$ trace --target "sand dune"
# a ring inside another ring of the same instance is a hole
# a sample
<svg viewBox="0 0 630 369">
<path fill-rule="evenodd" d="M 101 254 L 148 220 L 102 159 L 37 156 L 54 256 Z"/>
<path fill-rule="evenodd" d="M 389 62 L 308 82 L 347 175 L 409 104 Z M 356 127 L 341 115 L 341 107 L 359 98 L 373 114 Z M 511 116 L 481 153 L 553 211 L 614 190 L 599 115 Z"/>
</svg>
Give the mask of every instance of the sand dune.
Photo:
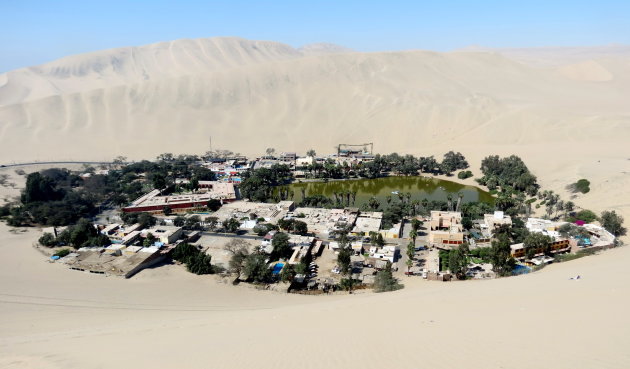
<svg viewBox="0 0 630 369">
<path fill-rule="evenodd" d="M 0 158 L 3 163 L 50 159 L 108 159 L 121 154 L 134 159 L 150 158 L 162 152 L 201 153 L 208 149 L 210 135 L 215 148 L 227 148 L 249 155 L 259 155 L 269 146 L 281 151 L 303 152 L 312 147 L 321 153 L 331 152 L 336 144 L 374 142 L 376 151 L 439 155 L 451 149 L 462 151 L 476 166 L 484 156 L 496 153 L 522 155 L 542 181 L 557 190 L 584 175 L 603 191 L 577 199 L 578 204 L 600 211 L 608 207 L 619 209 L 630 219 L 627 203 L 628 193 L 618 184 L 628 184 L 628 142 L 630 138 L 630 68 L 625 47 L 570 49 L 521 50 L 441 53 L 423 51 L 360 53 L 329 45 L 314 45 L 300 50 L 278 43 L 228 38 L 175 41 L 68 57 L 45 65 L 13 71 L 0 76 Z M 537 55 L 538 59 L 566 61 L 569 65 L 541 67 L 522 63 L 518 55 Z"/>
<path fill-rule="evenodd" d="M 0 258 L 5 266 L 0 271 L 0 368 L 111 368 L 115 367 L 184 368 L 290 368 L 298 365 L 305 368 L 462 367 L 487 368 L 627 368 L 630 364 L 628 352 L 630 320 L 626 312 L 630 294 L 630 277 L 625 271 L 630 249 L 620 248 L 600 255 L 550 267 L 533 275 L 490 281 L 451 283 L 428 282 L 412 278 L 405 279 L 406 288 L 395 293 L 310 297 L 251 290 L 218 283 L 213 277 L 194 276 L 174 265 L 146 271 L 129 280 L 85 274 L 47 263 L 29 244 L 37 238 L 37 232 L 13 235 L 1 224 Z M 577 273 L 583 277 L 578 281 L 568 280 Z"/>
</svg>

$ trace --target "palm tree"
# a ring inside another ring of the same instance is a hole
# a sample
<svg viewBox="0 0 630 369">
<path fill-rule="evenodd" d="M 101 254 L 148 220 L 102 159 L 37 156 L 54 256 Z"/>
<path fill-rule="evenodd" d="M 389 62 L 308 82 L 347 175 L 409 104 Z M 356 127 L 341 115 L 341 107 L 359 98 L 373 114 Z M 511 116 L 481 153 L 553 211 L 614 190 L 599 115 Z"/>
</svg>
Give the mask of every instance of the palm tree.
<svg viewBox="0 0 630 369">
<path fill-rule="evenodd" d="M 411 237 L 413 241 L 414 246 L 415 245 L 416 239 L 418 235 L 416 230 L 414 229 L 412 229 L 409 233 L 409 237 Z"/>
<path fill-rule="evenodd" d="M 410 194 L 412 193 L 408 192 L 405 195 L 407 205 L 408 204 L 410 204 L 410 200 L 412 195 Z"/>
<path fill-rule="evenodd" d="M 423 208 L 425 213 L 428 214 L 429 214 L 428 206 L 429 202 L 427 198 L 423 198 L 421 202 Z"/>
<path fill-rule="evenodd" d="M 416 200 L 413 200 L 411 204 L 413 214 L 412 214 L 413 216 L 417 215 L 419 209 L 418 208 L 420 205 L 420 201 Z"/>
<path fill-rule="evenodd" d="M 452 195 L 450 193 L 447 195 L 448 207 L 448 211 L 452 211 L 453 210 L 452 207 Z"/>
<path fill-rule="evenodd" d="M 458 194 L 458 198 L 456 208 L 456 212 L 459 212 L 460 210 L 461 202 L 464 196 L 462 192 L 459 192 Z"/>
<path fill-rule="evenodd" d="M 386 197 L 386 201 L 388 205 L 391 203 L 392 199 L 391 195 L 387 195 Z"/>
<path fill-rule="evenodd" d="M 555 210 L 556 215 L 556 217 L 558 213 L 564 210 L 564 201 L 560 200 L 556 203 L 556 212 Z"/>
</svg>

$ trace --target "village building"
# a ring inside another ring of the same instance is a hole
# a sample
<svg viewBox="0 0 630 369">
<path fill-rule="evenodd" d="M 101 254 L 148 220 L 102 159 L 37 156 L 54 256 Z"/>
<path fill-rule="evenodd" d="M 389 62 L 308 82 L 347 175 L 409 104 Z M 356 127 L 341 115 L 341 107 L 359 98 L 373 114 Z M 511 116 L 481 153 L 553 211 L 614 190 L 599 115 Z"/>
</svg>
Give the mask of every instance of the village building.
<svg viewBox="0 0 630 369">
<path fill-rule="evenodd" d="M 174 212 L 183 212 L 196 209 L 206 209 L 208 202 L 213 199 L 221 201 L 223 203 L 231 202 L 236 200 L 236 192 L 233 183 L 210 181 L 200 181 L 204 183 L 204 191 L 197 193 L 169 195 L 161 195 L 161 191 L 156 189 L 140 197 L 134 201 L 128 206 L 121 209 L 125 212 L 147 212 L 157 214 L 163 213 L 164 209 L 168 207 Z"/>
<path fill-rule="evenodd" d="M 503 225 L 512 226 L 512 221 L 510 215 L 505 215 L 503 211 L 496 211 L 492 214 L 484 214 L 484 223 L 486 228 L 491 234 L 498 228 Z"/>
<path fill-rule="evenodd" d="M 449 249 L 456 247 L 464 242 L 463 227 L 461 223 L 461 212 L 431 211 L 431 215 L 429 227 L 430 232 L 428 241 L 431 246 L 445 249 Z"/>
<path fill-rule="evenodd" d="M 301 207 L 291 212 L 287 213 L 286 218 L 292 218 L 306 223 L 309 231 L 324 236 L 328 236 L 342 229 L 345 229 L 352 226 L 357 218 L 358 210 L 353 208 L 337 209 L 311 208 Z"/>
<path fill-rule="evenodd" d="M 58 260 L 58 262 L 67 265 L 70 269 L 89 272 L 91 273 L 118 276 L 129 278 L 144 269 L 165 260 L 166 254 L 161 252 L 159 248 L 155 247 L 126 246 L 116 244 L 105 247 L 84 247 Z"/>
<path fill-rule="evenodd" d="M 351 232 L 355 235 L 360 236 L 368 236 L 372 232 L 379 232 L 381 225 L 383 212 L 364 212 L 362 211 L 356 219 L 355 224 Z"/>
<path fill-rule="evenodd" d="M 255 220 L 262 217 L 266 222 L 275 223 L 284 218 L 288 212 L 293 210 L 295 207 L 294 201 L 282 201 L 276 204 L 261 203 L 246 201 L 237 201 L 224 205 L 211 216 L 218 218 L 219 222 L 221 222 L 234 218 L 240 220 Z"/>
<path fill-rule="evenodd" d="M 396 239 L 401 237 L 403 227 L 403 223 L 401 222 L 396 224 L 395 224 L 389 229 L 385 230 L 381 230 L 380 233 L 384 238 L 391 238 Z"/>
<path fill-rule="evenodd" d="M 143 232 L 145 237 L 150 233 L 161 243 L 165 245 L 168 244 L 172 244 L 176 241 L 180 239 L 183 234 L 183 230 L 182 227 L 170 226 L 156 226 Z"/>
<path fill-rule="evenodd" d="M 550 248 L 550 253 L 554 254 L 558 253 L 569 252 L 571 249 L 571 245 L 570 240 L 566 239 L 560 240 L 555 240 L 551 243 Z M 521 259 L 526 257 L 527 251 L 522 242 L 518 244 L 514 244 L 510 246 L 511 250 L 511 256 L 516 259 Z M 537 248 L 534 252 L 535 257 L 543 256 L 545 251 L 541 248 Z"/>
</svg>

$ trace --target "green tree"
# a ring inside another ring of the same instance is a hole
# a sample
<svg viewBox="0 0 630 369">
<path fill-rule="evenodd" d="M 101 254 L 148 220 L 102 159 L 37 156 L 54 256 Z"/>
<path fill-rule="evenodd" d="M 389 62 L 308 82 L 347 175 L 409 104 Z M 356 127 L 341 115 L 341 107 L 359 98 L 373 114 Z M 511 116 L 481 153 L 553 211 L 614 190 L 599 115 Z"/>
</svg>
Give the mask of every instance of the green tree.
<svg viewBox="0 0 630 369">
<path fill-rule="evenodd" d="M 255 253 L 247 256 L 245 260 L 243 271 L 247 276 L 248 280 L 253 282 L 260 283 L 265 283 L 271 281 L 271 270 L 268 268 L 265 255 Z"/>
<path fill-rule="evenodd" d="M 173 221 L 173 225 L 179 227 L 183 227 L 186 221 L 186 218 L 178 215 L 178 216 L 175 217 Z"/>
<path fill-rule="evenodd" d="M 137 223 L 140 223 L 141 227 L 144 228 L 148 228 L 152 227 L 157 223 L 157 219 L 155 217 L 148 213 L 144 212 L 138 214 Z"/>
<path fill-rule="evenodd" d="M 468 255 L 469 249 L 467 243 L 462 243 L 464 244 L 459 245 L 457 249 L 451 250 L 449 253 L 449 270 L 460 279 L 464 279 L 468 264 Z"/>
<path fill-rule="evenodd" d="M 145 247 L 149 247 L 153 245 L 154 245 L 156 239 L 154 235 L 152 233 L 148 233 L 145 238 L 143 242 L 143 246 Z"/>
<path fill-rule="evenodd" d="M 188 217 L 185 221 L 184 228 L 188 230 L 200 230 L 201 228 L 201 220 L 199 216 L 200 215 L 195 215 Z"/>
<path fill-rule="evenodd" d="M 453 172 L 459 169 L 464 169 L 468 168 L 468 163 L 465 158 L 461 153 L 457 152 L 450 151 L 445 154 L 442 163 L 440 164 L 440 168 L 445 174 L 449 175 Z"/>
<path fill-rule="evenodd" d="M 350 273 L 351 255 L 351 250 L 348 244 L 341 244 L 340 242 L 340 247 L 337 258 L 337 262 L 341 271 L 342 275 L 347 275 Z"/>
<path fill-rule="evenodd" d="M 151 181 L 154 189 L 163 189 L 166 187 L 167 183 L 165 176 L 160 173 L 153 173 L 151 177 Z"/>
<path fill-rule="evenodd" d="M 301 235 L 307 235 L 308 233 L 308 228 L 306 223 L 302 221 L 296 220 L 293 224 L 293 231 L 298 234 Z"/>
<path fill-rule="evenodd" d="M 515 262 L 511 255 L 510 241 L 509 236 L 502 232 L 496 239 L 492 241 L 491 252 L 491 258 L 493 266 L 493 271 L 500 276 L 504 276 L 511 275 Z"/>
<path fill-rule="evenodd" d="M 38 243 L 39 241 L 40 245 L 49 247 L 54 246 L 57 244 L 57 243 L 53 234 L 49 233 L 45 233 L 39 238 Z"/>
<path fill-rule="evenodd" d="M 222 205 L 220 200 L 214 199 L 210 199 L 207 204 L 207 208 L 211 211 L 216 211 L 220 209 Z"/>
<path fill-rule="evenodd" d="M 541 252 L 547 254 L 550 252 L 550 247 L 553 240 L 552 238 L 548 236 L 538 232 L 532 232 L 526 236 L 524 240 L 523 245 L 525 249 L 527 258 L 532 259 L 537 253 Z"/>
<path fill-rule="evenodd" d="M 345 291 L 347 291 L 351 293 L 356 285 L 360 282 L 356 280 L 351 278 L 342 278 L 339 283 L 339 288 Z"/>
<path fill-rule="evenodd" d="M 173 250 L 171 254 L 172 259 L 187 264 L 194 257 L 200 252 L 198 248 L 185 242 L 184 242 L 177 245 Z"/>
<path fill-rule="evenodd" d="M 407 246 L 406 255 L 407 253 L 407 263 L 406 261 L 407 267 L 407 271 L 409 272 L 414 263 L 415 251 L 415 242 L 410 242 Z"/>
<path fill-rule="evenodd" d="M 623 227 L 623 222 L 624 220 L 622 216 L 618 214 L 614 211 L 603 211 L 600 218 L 600 222 L 602 226 L 616 237 L 625 235 L 627 231 L 625 227 Z"/>
<path fill-rule="evenodd" d="M 376 236 L 376 240 L 375 242 L 377 246 L 382 247 L 385 245 L 385 242 L 382 234 L 378 233 Z"/>
<path fill-rule="evenodd" d="M 379 293 L 382 292 L 394 291 L 399 289 L 403 287 L 398 281 L 397 279 L 393 277 L 391 266 L 391 263 L 388 262 L 385 268 L 376 274 L 373 288 L 375 292 Z"/>
<path fill-rule="evenodd" d="M 235 218 L 230 218 L 225 220 L 221 223 L 226 232 L 235 233 L 237 232 L 240 226 L 240 222 Z"/>
<path fill-rule="evenodd" d="M 247 247 L 247 243 L 245 241 L 238 239 L 233 239 L 225 245 L 225 250 L 229 252 L 231 256 L 229 263 L 229 270 L 232 272 L 237 274 L 237 280 L 240 279 L 245 263 L 249 254 Z"/>
<path fill-rule="evenodd" d="M 281 281 L 286 283 L 292 281 L 295 275 L 297 274 L 293 266 L 289 264 L 285 264 L 281 271 L 279 276 Z"/>
<path fill-rule="evenodd" d="M 280 258 L 289 258 L 293 252 L 289 242 L 289 236 L 285 233 L 281 232 L 277 232 L 272 239 L 272 245 L 273 249 L 272 254 L 272 259 L 276 260 Z"/>
<path fill-rule="evenodd" d="M 62 190 L 57 189 L 57 183 L 50 177 L 42 175 L 38 172 L 28 174 L 25 187 L 21 195 L 21 202 L 24 204 L 35 202 L 42 202 L 58 200 L 62 199 L 64 194 Z"/>
<path fill-rule="evenodd" d="M 409 233 L 409 237 L 412 239 L 412 244 L 415 245 L 416 239 L 418 235 L 416 230 L 412 229 Z"/>
<path fill-rule="evenodd" d="M 204 220 L 207 225 L 210 231 L 215 231 L 215 230 L 219 223 L 219 219 L 216 217 L 208 217 Z"/>
<path fill-rule="evenodd" d="M 168 216 L 172 214 L 172 212 L 173 212 L 171 207 L 169 206 L 165 206 L 164 205 L 163 210 L 164 215 Z"/>
<path fill-rule="evenodd" d="M 98 234 L 97 230 L 92 223 L 85 219 L 81 219 L 77 224 L 72 227 L 70 227 L 63 233 L 68 232 L 68 242 L 75 248 L 79 248 L 87 244 L 90 239 L 95 238 Z"/>
<path fill-rule="evenodd" d="M 192 178 L 189 183 L 189 187 L 188 185 L 190 191 L 195 191 L 199 189 L 199 180 L 196 178 Z"/>
<path fill-rule="evenodd" d="M 306 155 L 309 157 L 315 157 L 316 155 L 316 151 L 312 149 L 311 149 L 307 151 Z"/>
<path fill-rule="evenodd" d="M 187 270 L 192 273 L 199 275 L 207 274 L 211 274 L 215 271 L 211 263 L 211 255 L 201 252 L 200 252 L 188 260 L 186 264 Z"/>
</svg>

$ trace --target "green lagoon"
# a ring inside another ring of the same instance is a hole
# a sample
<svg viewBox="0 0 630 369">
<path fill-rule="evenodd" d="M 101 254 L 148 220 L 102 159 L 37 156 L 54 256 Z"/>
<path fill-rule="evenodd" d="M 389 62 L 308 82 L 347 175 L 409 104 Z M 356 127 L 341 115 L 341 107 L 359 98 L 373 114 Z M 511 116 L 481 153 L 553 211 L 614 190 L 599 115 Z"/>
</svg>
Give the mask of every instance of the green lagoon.
<svg viewBox="0 0 630 369">
<path fill-rule="evenodd" d="M 381 203 L 385 203 L 388 195 L 393 199 L 398 199 L 398 193 L 405 195 L 411 193 L 411 201 L 416 200 L 421 201 L 426 198 L 427 200 L 446 201 L 450 193 L 455 201 L 459 193 L 463 194 L 463 202 L 481 201 L 486 202 L 494 202 L 491 194 L 476 187 L 464 185 L 449 181 L 425 177 L 413 176 L 411 177 L 386 177 L 374 179 L 362 179 L 324 182 L 295 182 L 289 186 L 294 192 L 296 201 L 300 201 L 302 197 L 302 189 L 305 189 L 306 196 L 321 195 L 333 198 L 335 193 L 350 192 L 356 192 L 356 201 L 354 206 L 359 207 L 365 203 L 372 197 L 376 197 Z"/>
</svg>

